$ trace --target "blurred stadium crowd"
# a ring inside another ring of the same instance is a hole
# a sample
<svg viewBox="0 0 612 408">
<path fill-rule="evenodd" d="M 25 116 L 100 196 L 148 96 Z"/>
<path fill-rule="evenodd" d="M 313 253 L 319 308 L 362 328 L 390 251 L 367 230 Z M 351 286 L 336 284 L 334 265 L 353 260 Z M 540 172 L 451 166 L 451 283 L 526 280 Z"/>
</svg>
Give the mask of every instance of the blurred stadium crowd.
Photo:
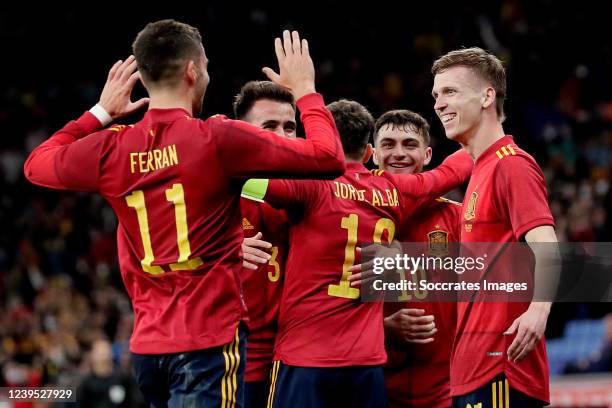
<svg viewBox="0 0 612 408">
<path fill-rule="evenodd" d="M 52 132 L 96 103 L 108 69 L 115 60 L 129 55 L 130 42 L 147 21 L 170 16 L 200 27 L 210 64 L 211 85 L 205 100 L 205 115 L 230 112 L 232 96 L 246 80 L 261 78 L 260 67 L 273 62 L 272 38 L 284 28 L 298 28 L 308 38 L 317 70 L 318 89 L 328 102 L 342 97 L 356 99 L 369 107 L 375 116 L 390 108 L 408 108 L 421 113 L 432 122 L 435 163 L 454 148 L 445 138 L 432 109 L 430 64 L 437 55 L 456 47 L 478 45 L 495 53 L 507 64 L 509 95 L 505 130 L 536 157 L 546 176 L 559 241 L 612 241 L 612 76 L 612 43 L 596 31 L 605 21 L 596 11 L 561 5 L 552 7 L 552 1 L 506 1 L 478 6 L 453 5 L 443 13 L 427 5 L 425 10 L 385 9 L 367 13 L 359 8 L 326 14 L 315 10 L 269 10 L 251 7 L 238 11 L 227 5 L 202 6 L 188 13 L 128 13 L 113 24 L 113 30 L 99 30 L 114 17 L 109 11 L 93 17 L 84 9 L 21 18 L 7 13 L 0 14 L 0 35 L 5 56 L 4 79 L 0 92 L 0 366 L 1 385 L 81 384 L 80 395 L 96 395 L 85 379 L 92 376 L 112 378 L 108 386 L 118 386 L 114 401 L 97 403 L 136 405 L 127 374 L 129 370 L 127 344 L 131 331 L 130 307 L 116 263 L 115 218 L 110 208 L 98 196 L 50 191 L 32 186 L 23 178 L 22 167 L 27 154 Z M 571 319 L 600 319 L 612 311 L 609 304 L 556 304 L 549 320 L 548 338 L 560 337 Z M 612 328 L 597 330 L 601 338 L 595 358 L 603 365 L 574 361 L 557 369 L 558 373 L 590 368 L 611 372 Z M 113 370 L 99 368 L 111 362 Z"/>
</svg>

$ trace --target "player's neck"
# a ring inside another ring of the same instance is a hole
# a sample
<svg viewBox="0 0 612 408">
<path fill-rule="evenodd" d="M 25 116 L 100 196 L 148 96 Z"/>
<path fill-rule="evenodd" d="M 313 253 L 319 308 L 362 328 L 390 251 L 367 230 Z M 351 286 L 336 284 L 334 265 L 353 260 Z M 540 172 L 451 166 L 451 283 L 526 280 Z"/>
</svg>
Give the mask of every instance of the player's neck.
<svg viewBox="0 0 612 408">
<path fill-rule="evenodd" d="M 489 123 L 483 123 L 483 125 L 474 130 L 474 133 L 467 138 L 463 146 L 473 159 L 476 160 L 492 145 L 505 136 L 502 124 L 496 120 Z"/>
<path fill-rule="evenodd" d="M 150 100 L 148 109 L 172 109 L 181 108 L 189 112 L 190 115 L 193 115 L 192 99 L 187 95 L 175 90 L 159 90 L 154 92 L 150 92 Z"/>
</svg>

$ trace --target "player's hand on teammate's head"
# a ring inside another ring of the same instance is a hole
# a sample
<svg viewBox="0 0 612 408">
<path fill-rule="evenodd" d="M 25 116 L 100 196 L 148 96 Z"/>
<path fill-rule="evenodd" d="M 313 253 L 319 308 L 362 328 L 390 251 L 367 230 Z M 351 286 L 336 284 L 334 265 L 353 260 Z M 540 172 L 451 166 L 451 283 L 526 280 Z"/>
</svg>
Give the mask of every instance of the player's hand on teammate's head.
<svg viewBox="0 0 612 408">
<path fill-rule="evenodd" d="M 262 233 L 258 232 L 255 236 L 248 238 L 244 238 L 242 245 L 243 267 L 253 270 L 257 270 L 261 264 L 267 264 L 271 257 L 272 256 L 265 251 L 257 248 L 269 249 L 273 246 L 271 243 L 262 240 Z"/>
<path fill-rule="evenodd" d="M 131 94 L 135 85 L 140 79 L 140 75 L 137 69 L 136 61 L 134 56 L 130 56 L 124 61 L 120 60 L 116 62 L 110 70 L 107 79 L 101 94 L 99 103 L 114 120 L 133 113 L 146 106 L 149 102 L 149 98 L 142 98 L 135 102 L 131 102 Z"/>
<path fill-rule="evenodd" d="M 266 67 L 262 70 L 270 80 L 292 92 L 296 100 L 307 94 L 315 92 L 315 74 L 314 65 L 310 56 L 307 39 L 300 39 L 298 31 L 290 32 L 286 29 L 283 33 L 283 39 L 275 38 L 275 50 L 279 66 L 279 73 L 275 72 L 272 68 Z"/>
</svg>

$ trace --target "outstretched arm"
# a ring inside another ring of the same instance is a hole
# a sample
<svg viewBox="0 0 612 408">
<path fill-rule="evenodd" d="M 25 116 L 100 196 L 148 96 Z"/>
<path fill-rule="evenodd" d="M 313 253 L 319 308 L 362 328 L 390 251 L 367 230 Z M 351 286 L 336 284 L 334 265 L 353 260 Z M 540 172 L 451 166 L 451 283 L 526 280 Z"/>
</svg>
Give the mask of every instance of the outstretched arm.
<svg viewBox="0 0 612 408">
<path fill-rule="evenodd" d="M 315 93 L 314 76 L 314 67 L 306 40 L 300 40 L 298 32 L 284 31 L 283 40 L 276 38 L 275 48 L 279 66 L 279 74 L 268 68 L 263 69 L 271 80 L 291 91 L 296 99 L 306 134 L 306 139 L 289 139 L 279 136 L 272 132 L 263 130 L 244 122 L 220 119 L 212 120 L 213 132 L 218 133 L 215 139 L 220 162 L 228 176 L 235 178 L 334 178 L 343 174 L 345 168 L 343 151 L 339 135 L 332 116 L 325 106 L 321 95 Z"/>
<path fill-rule="evenodd" d="M 399 181 L 400 191 L 406 200 L 411 203 L 405 210 L 404 216 L 410 216 L 412 212 L 424 204 L 437 198 L 455 188 L 459 187 L 470 178 L 473 167 L 473 161 L 469 154 L 463 149 L 460 149 L 449 156 L 435 169 L 418 174 L 405 174 L 396 176 Z"/>
<path fill-rule="evenodd" d="M 112 121 L 135 112 L 148 104 L 148 98 L 143 98 L 133 103 L 130 98 L 133 87 L 140 78 L 139 74 L 136 70 L 136 61 L 132 55 L 124 61 L 117 61 L 110 70 L 98 104 L 75 121 L 70 122 L 34 150 L 25 162 L 24 171 L 26 178 L 35 184 L 51 188 L 62 189 L 68 188 L 59 178 L 56 167 L 56 156 L 66 153 L 66 147 L 80 139 L 101 129 Z"/>
</svg>

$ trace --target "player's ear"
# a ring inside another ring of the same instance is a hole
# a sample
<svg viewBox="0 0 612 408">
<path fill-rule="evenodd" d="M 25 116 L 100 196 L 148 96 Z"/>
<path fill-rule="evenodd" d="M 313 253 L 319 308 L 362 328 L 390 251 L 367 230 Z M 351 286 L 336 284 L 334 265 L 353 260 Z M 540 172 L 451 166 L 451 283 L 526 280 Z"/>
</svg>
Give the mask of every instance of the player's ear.
<svg viewBox="0 0 612 408">
<path fill-rule="evenodd" d="M 372 154 L 373 161 L 376 166 L 379 166 L 378 152 L 376 148 L 373 148 L 373 156 Z"/>
<path fill-rule="evenodd" d="M 427 166 L 430 162 L 432 158 L 432 148 L 428 146 L 425 150 L 425 157 L 423 163 L 424 166 Z"/>
<path fill-rule="evenodd" d="M 193 60 L 189 60 L 186 65 L 185 68 L 185 75 L 187 80 L 190 84 L 194 84 L 198 81 L 197 80 L 199 74 L 195 63 Z"/>
<path fill-rule="evenodd" d="M 485 93 L 483 99 L 482 106 L 485 110 L 486 109 L 490 106 L 495 103 L 496 96 L 496 92 L 494 88 L 492 87 L 488 87 L 485 89 Z"/>
<path fill-rule="evenodd" d="M 372 156 L 374 152 L 374 150 L 371 144 L 369 142 L 366 146 L 364 154 L 362 160 L 363 163 L 367 163 L 370 159 Z"/>
</svg>

